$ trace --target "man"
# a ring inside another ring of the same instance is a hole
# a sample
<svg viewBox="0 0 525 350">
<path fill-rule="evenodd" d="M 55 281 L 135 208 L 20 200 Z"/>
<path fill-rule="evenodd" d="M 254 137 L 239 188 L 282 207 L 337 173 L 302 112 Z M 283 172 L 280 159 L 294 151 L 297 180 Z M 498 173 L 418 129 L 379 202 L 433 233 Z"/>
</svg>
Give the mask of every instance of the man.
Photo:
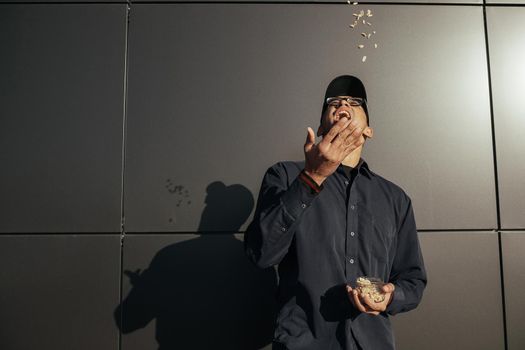
<svg viewBox="0 0 525 350">
<path fill-rule="evenodd" d="M 261 268 L 278 265 L 279 279 L 278 301 L 279 311 L 275 326 L 273 349 L 306 350 L 358 349 L 371 350 L 395 349 L 389 316 L 414 309 L 420 302 L 427 280 L 419 244 L 411 201 L 401 188 L 371 171 L 365 161 L 360 157 L 365 140 L 374 136 L 369 124 L 366 92 L 361 80 L 352 76 L 339 76 L 331 82 L 326 91 L 321 120 L 317 135 L 323 138 L 316 145 L 313 130 L 309 128 L 304 148 L 305 162 L 279 162 L 268 169 L 263 180 L 254 217 L 245 234 L 245 250 L 250 259 Z M 387 283 L 383 286 L 384 300 L 377 303 L 355 290 L 356 279 L 362 276 L 378 277 Z"/>
</svg>

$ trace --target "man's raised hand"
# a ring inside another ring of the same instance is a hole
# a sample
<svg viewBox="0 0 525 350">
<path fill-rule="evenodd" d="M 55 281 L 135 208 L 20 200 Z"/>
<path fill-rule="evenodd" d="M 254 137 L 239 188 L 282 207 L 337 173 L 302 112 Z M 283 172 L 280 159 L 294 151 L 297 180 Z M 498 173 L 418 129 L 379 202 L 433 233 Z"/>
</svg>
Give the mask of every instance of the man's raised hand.
<svg viewBox="0 0 525 350">
<path fill-rule="evenodd" d="M 340 163 L 353 151 L 364 143 L 364 138 L 362 135 L 364 129 L 358 126 L 355 121 L 349 121 L 345 116 L 336 123 L 317 145 L 315 143 L 315 135 L 312 129 L 308 126 L 308 133 L 304 147 L 305 157 L 305 172 L 316 181 L 319 185 L 336 170 Z"/>
</svg>

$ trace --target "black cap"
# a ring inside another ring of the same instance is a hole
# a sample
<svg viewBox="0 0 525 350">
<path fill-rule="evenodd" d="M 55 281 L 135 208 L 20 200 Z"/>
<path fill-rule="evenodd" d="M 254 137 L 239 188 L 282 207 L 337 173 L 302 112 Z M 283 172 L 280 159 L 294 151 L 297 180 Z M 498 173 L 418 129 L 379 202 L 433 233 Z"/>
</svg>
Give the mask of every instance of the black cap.
<svg viewBox="0 0 525 350">
<path fill-rule="evenodd" d="M 367 98 L 366 91 L 364 85 L 361 80 L 356 77 L 348 75 L 343 75 L 337 77 L 331 81 L 326 90 L 325 96 L 323 102 L 323 107 L 322 109 L 321 118 L 328 106 L 325 100 L 329 97 L 342 96 L 349 96 L 363 98 L 366 102 Z M 369 118 L 367 106 L 365 102 L 362 106 L 365 112 L 367 118 L 367 122 L 369 125 Z"/>
</svg>

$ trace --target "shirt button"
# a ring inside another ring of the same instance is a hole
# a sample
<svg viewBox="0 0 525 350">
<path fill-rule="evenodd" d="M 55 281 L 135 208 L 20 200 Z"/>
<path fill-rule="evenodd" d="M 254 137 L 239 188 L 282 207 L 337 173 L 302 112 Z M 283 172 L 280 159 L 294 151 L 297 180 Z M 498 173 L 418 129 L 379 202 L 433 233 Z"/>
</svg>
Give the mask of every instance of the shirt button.
<svg viewBox="0 0 525 350">
<path fill-rule="evenodd" d="M 349 207 L 353 210 L 356 208 L 354 207 L 356 206 L 352 205 Z"/>
<path fill-rule="evenodd" d="M 350 182 L 346 180 L 344 181 L 345 185 L 348 185 L 349 183 Z"/>
<path fill-rule="evenodd" d="M 355 234 L 353 231 L 349 233 L 351 234 L 350 235 L 353 237 Z"/>
<path fill-rule="evenodd" d="M 354 263 L 354 259 L 350 259 L 349 261 L 352 265 Z"/>
<path fill-rule="evenodd" d="M 285 232 L 286 231 L 286 227 L 282 226 L 281 229 L 281 231 Z"/>
<path fill-rule="evenodd" d="M 303 203 L 302 202 L 301 206 L 303 209 L 307 207 L 307 205 Z"/>
</svg>

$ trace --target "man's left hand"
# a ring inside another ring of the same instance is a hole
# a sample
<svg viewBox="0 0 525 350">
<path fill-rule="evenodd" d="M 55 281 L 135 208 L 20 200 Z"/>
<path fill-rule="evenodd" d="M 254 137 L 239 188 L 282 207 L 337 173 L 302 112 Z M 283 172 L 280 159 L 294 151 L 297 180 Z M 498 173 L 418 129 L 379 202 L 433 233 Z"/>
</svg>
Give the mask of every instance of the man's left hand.
<svg viewBox="0 0 525 350">
<path fill-rule="evenodd" d="M 346 288 L 351 304 L 361 312 L 374 315 L 378 315 L 385 310 L 392 300 L 395 287 L 392 283 L 386 283 L 382 288 L 385 294 L 385 298 L 384 301 L 376 303 L 370 298 L 366 295 L 361 296 L 357 290 L 358 289 L 352 289 L 348 284 Z"/>
</svg>

